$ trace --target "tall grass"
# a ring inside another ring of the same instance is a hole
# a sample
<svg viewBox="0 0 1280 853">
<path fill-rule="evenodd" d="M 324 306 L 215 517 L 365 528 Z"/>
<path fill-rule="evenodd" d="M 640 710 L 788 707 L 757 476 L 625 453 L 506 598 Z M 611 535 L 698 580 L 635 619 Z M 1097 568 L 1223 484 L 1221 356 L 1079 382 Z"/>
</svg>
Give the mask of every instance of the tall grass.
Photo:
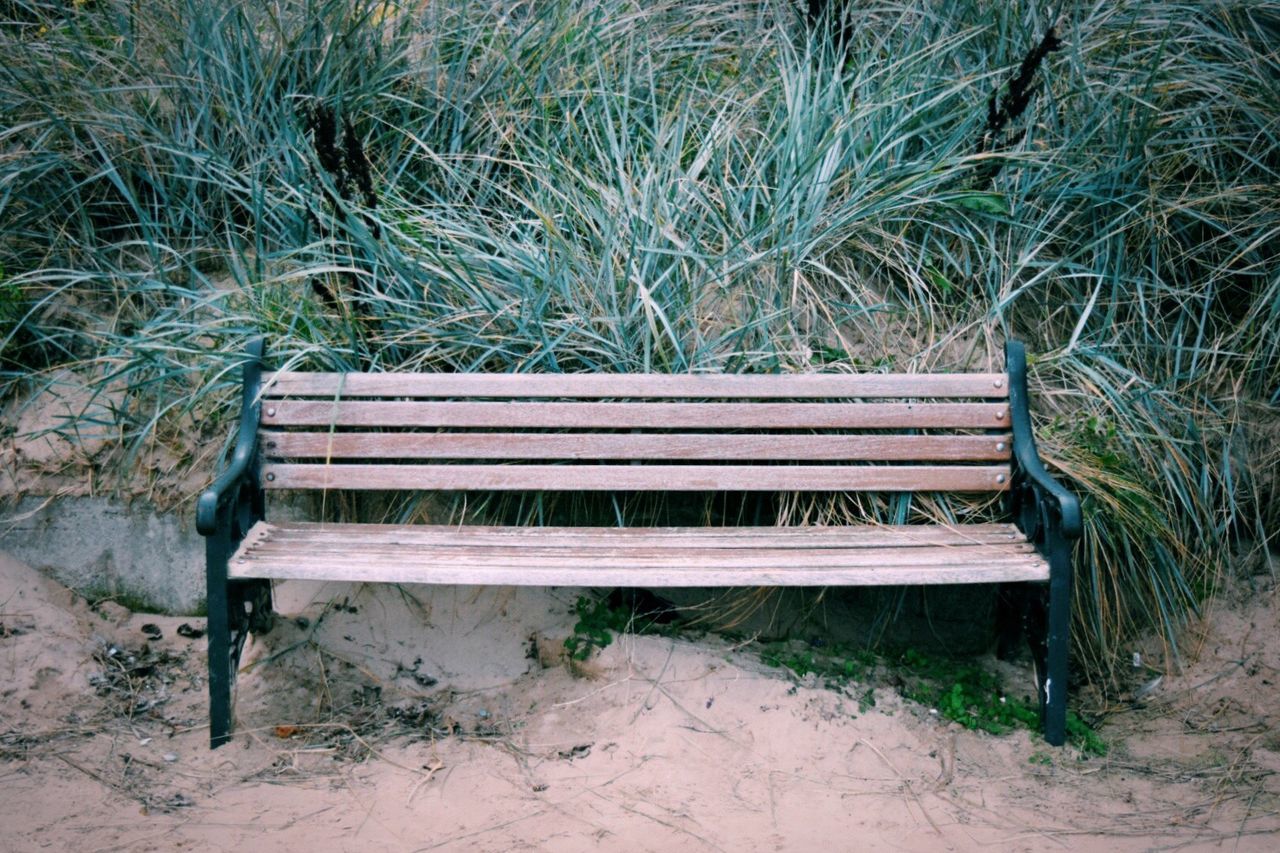
<svg viewBox="0 0 1280 853">
<path fill-rule="evenodd" d="M 1280 527 L 1261 427 L 1280 407 L 1279 62 L 1280 4 L 1272 2 L 1082 2 L 1059 7 L 1037 2 L 837 4 L 816 20 L 787 4 L 726 2 L 373 3 L 314 0 L 214 4 L 159 0 L 143 15 L 121 0 L 69 6 L 16 3 L 0 31 L 0 367 L 5 394 L 21 399 L 45 370 L 69 365 L 128 388 L 120 461 L 156 440 L 181 446 L 193 412 L 211 437 L 229 406 L 237 346 L 252 333 L 268 333 L 274 360 L 320 368 L 518 371 L 967 369 L 999 365 L 1002 339 L 1016 334 L 1031 345 L 1038 425 L 1052 465 L 1087 497 L 1077 616 L 1085 659 L 1104 672 L 1136 630 L 1158 624 L 1168 639 L 1214 583 L 1237 541 L 1264 539 Z M 835 518 L 976 512 L 980 507 L 901 499 L 783 503 L 788 512 Z M 1038 63 L 1026 109 L 985 145 L 991 97 L 1000 98 L 1051 24 L 1064 45 Z"/>
</svg>

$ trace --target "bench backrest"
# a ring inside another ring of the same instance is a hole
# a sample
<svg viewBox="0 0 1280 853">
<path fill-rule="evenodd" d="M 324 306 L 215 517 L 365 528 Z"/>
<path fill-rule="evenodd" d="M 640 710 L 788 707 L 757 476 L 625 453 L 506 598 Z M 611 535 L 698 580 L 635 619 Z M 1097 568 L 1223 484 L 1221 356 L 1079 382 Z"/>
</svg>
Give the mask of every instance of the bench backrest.
<svg viewBox="0 0 1280 853">
<path fill-rule="evenodd" d="M 340 374 L 281 371 L 265 377 L 259 410 L 262 486 L 272 489 L 332 489 L 658 491 L 1001 491 L 1009 487 L 1011 446 L 1007 374 L 701 375 Z"/>
</svg>

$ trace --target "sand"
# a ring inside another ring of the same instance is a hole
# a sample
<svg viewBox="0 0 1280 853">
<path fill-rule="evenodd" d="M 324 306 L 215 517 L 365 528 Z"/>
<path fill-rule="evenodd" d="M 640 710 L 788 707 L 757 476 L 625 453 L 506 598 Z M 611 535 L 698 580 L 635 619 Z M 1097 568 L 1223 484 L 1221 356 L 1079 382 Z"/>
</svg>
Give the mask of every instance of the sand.
<svg viewBox="0 0 1280 853">
<path fill-rule="evenodd" d="M 276 606 L 289 617 L 249 649 L 238 682 L 236 739 L 216 752 L 207 748 L 204 639 L 178 635 L 180 624 L 203 629 L 203 620 L 134 614 L 108 601 L 92 608 L 66 589 L 16 561 L 0 557 L 0 847 L 6 851 L 295 850 L 329 851 L 826 850 L 1280 850 L 1280 734 L 1274 731 L 1280 688 L 1275 592 L 1264 588 L 1214 606 L 1186 639 L 1197 661 L 1166 677 L 1139 703 L 1113 701 L 1100 732 L 1113 744 L 1106 758 L 1053 749 L 1027 731 L 998 736 L 963 729 L 880 685 L 874 707 L 861 706 L 862 684 L 830 688 L 763 664 L 752 645 L 736 647 L 723 639 L 625 635 L 580 666 L 566 664 L 561 643 L 572 630 L 574 591 L 280 585 Z"/>
</svg>

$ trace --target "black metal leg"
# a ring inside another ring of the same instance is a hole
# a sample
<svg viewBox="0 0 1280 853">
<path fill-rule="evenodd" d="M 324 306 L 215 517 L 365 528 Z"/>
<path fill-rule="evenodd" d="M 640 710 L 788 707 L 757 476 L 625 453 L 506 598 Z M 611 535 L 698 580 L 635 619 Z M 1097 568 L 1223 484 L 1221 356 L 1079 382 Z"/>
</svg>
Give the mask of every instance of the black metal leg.
<svg viewBox="0 0 1280 853">
<path fill-rule="evenodd" d="M 1051 582 L 1039 588 L 1028 608 L 1026 621 L 1027 639 L 1033 655 L 1042 726 L 1046 740 L 1050 745 L 1061 746 L 1065 741 L 1069 640 L 1069 589 L 1065 589 L 1065 584 Z"/>
<path fill-rule="evenodd" d="M 227 531 L 220 531 L 206 539 L 208 669 L 210 708 L 210 748 L 216 748 L 229 740 L 231 729 L 233 666 L 230 639 L 230 619 L 227 574 L 227 558 L 230 545 Z"/>
<path fill-rule="evenodd" d="M 1048 599 L 1047 665 L 1045 679 L 1044 730 L 1047 743 L 1060 747 L 1065 741 L 1067 703 L 1068 663 L 1070 640 L 1070 596 L 1071 588 L 1069 557 L 1067 565 L 1055 568 L 1049 586 Z"/>
<path fill-rule="evenodd" d="M 240 657 L 249 633 L 265 633 L 271 630 L 275 618 L 271 603 L 271 583 L 266 580 L 230 581 L 227 577 L 227 556 L 232 550 L 228 535 L 221 532 L 207 539 L 207 566 L 208 656 L 210 703 L 210 747 L 215 748 L 229 741 L 233 725 L 233 693 Z"/>
</svg>

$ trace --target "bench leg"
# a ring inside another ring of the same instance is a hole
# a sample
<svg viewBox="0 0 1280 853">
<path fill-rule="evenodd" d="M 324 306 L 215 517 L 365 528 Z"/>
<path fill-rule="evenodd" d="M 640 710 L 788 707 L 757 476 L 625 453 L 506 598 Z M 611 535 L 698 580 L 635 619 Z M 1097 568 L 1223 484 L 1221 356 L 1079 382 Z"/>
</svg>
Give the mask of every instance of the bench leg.
<svg viewBox="0 0 1280 853">
<path fill-rule="evenodd" d="M 1059 595 L 1051 583 L 1035 586 L 1023 592 L 1021 611 L 1022 623 L 1033 658 L 1042 730 L 1049 745 L 1060 746 L 1065 742 L 1067 666 L 1069 643 L 1069 607 L 1066 595 Z"/>
<path fill-rule="evenodd" d="M 234 549 L 229 536 L 221 532 L 206 539 L 208 670 L 210 705 L 210 748 L 216 748 L 230 740 L 233 723 L 233 698 L 235 679 L 241 654 L 249 633 L 265 633 L 271 629 L 274 618 L 271 602 L 271 586 L 268 580 L 230 581 L 227 576 L 227 560 Z"/>
<path fill-rule="evenodd" d="M 1047 742 L 1055 746 L 1061 746 L 1065 740 L 1067 705 L 1068 661 L 1070 642 L 1070 579 L 1069 562 L 1066 569 L 1053 572 L 1048 591 L 1047 659 L 1045 671 L 1044 730 Z"/>
<path fill-rule="evenodd" d="M 1052 746 L 1061 746 L 1065 742 L 1069 639 L 1069 590 L 1055 588 L 1055 584 L 1051 582 L 1032 593 L 1026 616 L 1027 637 L 1033 655 L 1042 726 L 1046 741 Z"/>
<path fill-rule="evenodd" d="M 232 684 L 234 676 L 230 638 L 231 626 L 227 572 L 227 561 L 230 551 L 230 540 L 226 533 L 220 531 L 206 539 L 206 555 L 208 666 L 208 677 L 210 704 L 210 748 L 216 748 L 229 740 L 232 724 Z"/>
</svg>

